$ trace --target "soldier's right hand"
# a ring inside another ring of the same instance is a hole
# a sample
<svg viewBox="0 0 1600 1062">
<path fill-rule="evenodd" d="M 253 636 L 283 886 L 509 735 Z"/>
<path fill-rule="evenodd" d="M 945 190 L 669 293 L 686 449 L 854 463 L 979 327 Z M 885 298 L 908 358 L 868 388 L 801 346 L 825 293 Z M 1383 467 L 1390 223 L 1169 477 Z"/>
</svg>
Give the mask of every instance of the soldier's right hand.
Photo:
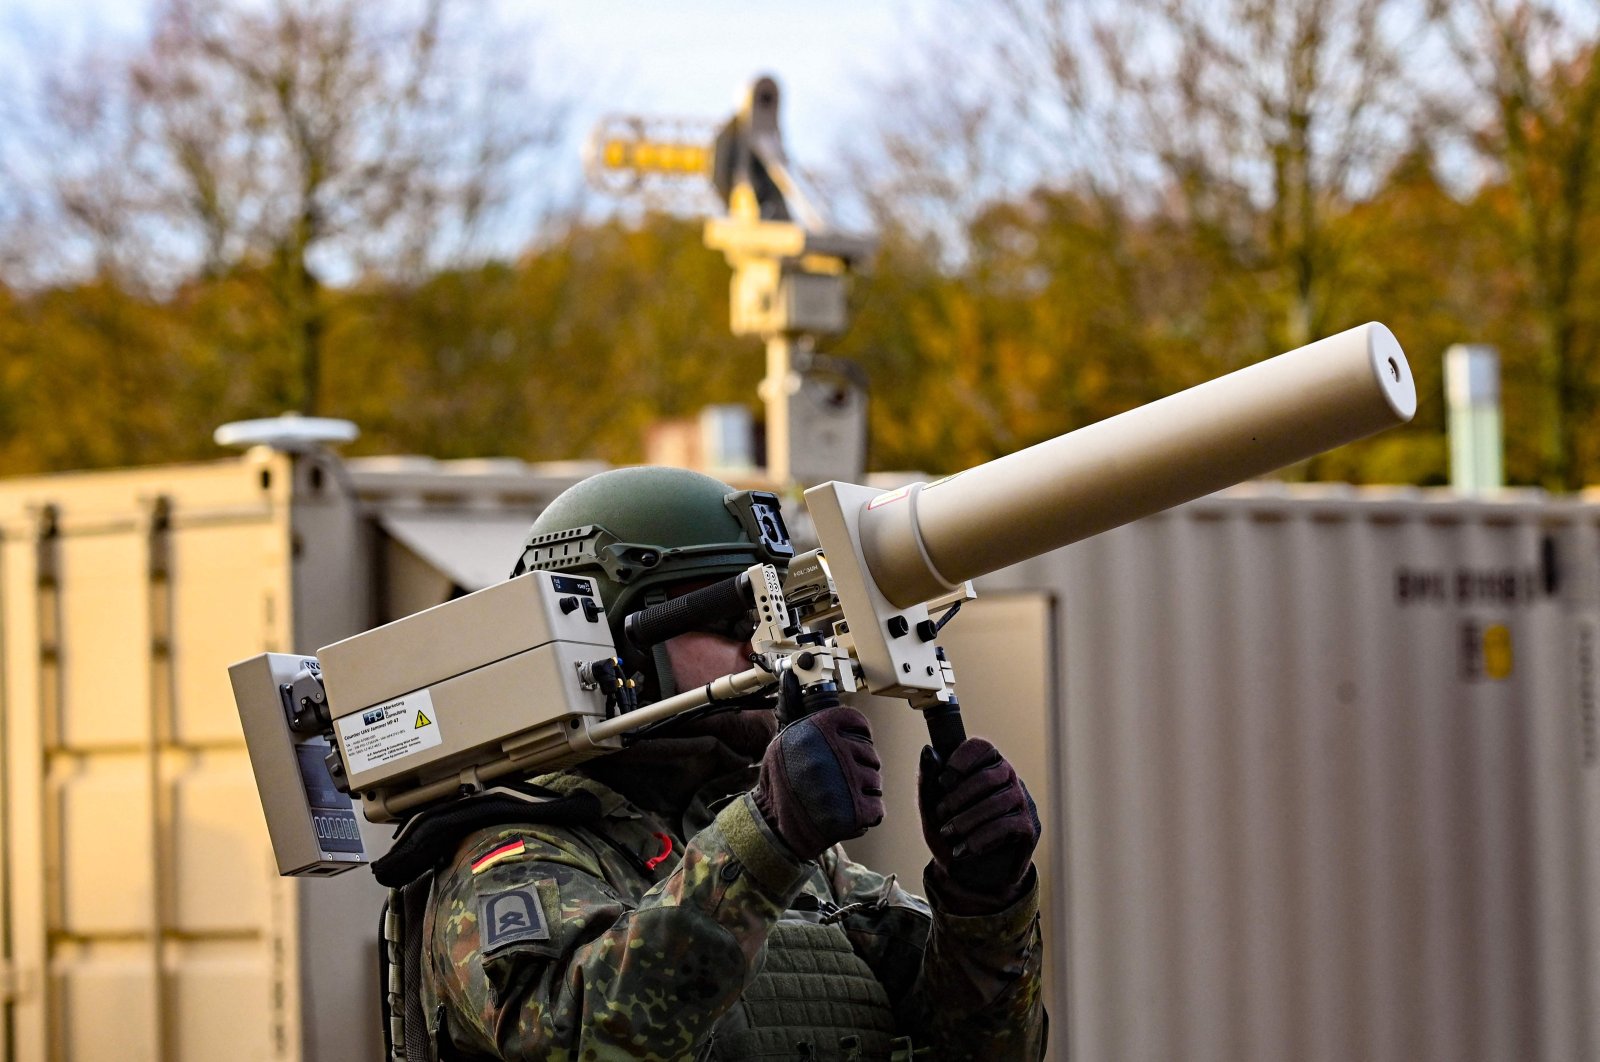
<svg viewBox="0 0 1600 1062">
<path fill-rule="evenodd" d="M 883 819 L 881 766 L 866 718 L 855 709 L 835 705 L 802 718 L 783 729 L 766 748 L 753 797 L 767 823 L 800 859 L 814 860 L 835 843 L 860 836 Z"/>
</svg>

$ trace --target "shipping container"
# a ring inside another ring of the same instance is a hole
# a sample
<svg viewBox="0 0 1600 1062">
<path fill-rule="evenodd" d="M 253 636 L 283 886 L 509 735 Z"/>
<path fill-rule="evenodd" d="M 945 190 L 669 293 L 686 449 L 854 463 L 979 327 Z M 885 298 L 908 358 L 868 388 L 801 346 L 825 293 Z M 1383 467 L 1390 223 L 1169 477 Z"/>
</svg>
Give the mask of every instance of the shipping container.
<svg viewBox="0 0 1600 1062">
<path fill-rule="evenodd" d="M 0 1042 L 5 1060 L 210 1062 L 215 1059 L 334 1062 L 380 1057 L 376 935 L 380 890 L 364 870 L 318 881 L 277 878 L 226 672 L 228 663 L 265 651 L 303 652 L 504 577 L 533 513 L 592 466 L 535 470 L 515 462 L 341 461 L 325 453 L 296 456 L 256 449 L 243 458 L 202 465 L 26 478 L 0 482 L 0 996 Z M 383 851 L 385 832 L 368 829 L 369 849 Z"/>
<path fill-rule="evenodd" d="M 981 581 L 979 600 L 1011 612 L 1006 636 L 963 615 L 947 631 L 970 731 L 991 732 L 1026 764 L 1054 843 L 1053 1021 L 1056 1058 L 1120 1062 L 1159 1060 L 1382 1062 L 1562 1062 L 1600 1057 L 1596 939 L 1597 627 L 1600 622 L 1600 507 L 1528 492 L 1469 502 L 1444 492 L 1248 485 L 1096 537 Z M 921 853 L 883 850 L 906 840 L 886 832 L 865 839 L 874 859 L 912 871 Z M 901 778 L 890 814 L 912 815 L 910 780 Z"/>
<path fill-rule="evenodd" d="M 1550 1060 L 1597 1058 L 1596 938 L 1589 900 L 1600 873 L 1593 813 L 1600 743 L 1595 655 L 1600 613 L 1600 505 L 1518 494 L 1479 503 L 1412 491 L 1246 486 L 1106 534 L 987 578 L 946 633 L 970 730 L 995 738 L 1030 784 L 1047 828 L 1040 855 L 1055 1060 Z M 0 993 L 5 1060 L 248 1059 L 330 1062 L 379 1057 L 375 914 L 381 894 L 365 871 L 307 881 L 276 878 L 225 672 L 229 662 L 266 650 L 304 651 L 503 579 L 530 520 L 559 490 L 598 468 L 257 452 L 206 465 L 0 481 Z M 919 887 L 925 857 L 913 802 L 921 719 L 901 701 L 871 706 L 889 781 L 889 819 L 851 851 Z M 383 850 L 386 830 L 365 828 L 369 851 Z"/>
</svg>

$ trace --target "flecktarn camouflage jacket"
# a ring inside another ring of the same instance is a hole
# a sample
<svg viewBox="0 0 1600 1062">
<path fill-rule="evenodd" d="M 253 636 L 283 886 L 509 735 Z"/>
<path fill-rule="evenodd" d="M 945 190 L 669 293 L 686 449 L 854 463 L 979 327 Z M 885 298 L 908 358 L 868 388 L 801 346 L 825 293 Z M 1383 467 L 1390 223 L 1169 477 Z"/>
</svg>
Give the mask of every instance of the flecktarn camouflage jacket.
<svg viewBox="0 0 1600 1062">
<path fill-rule="evenodd" d="M 445 1058 L 550 1059 L 905 1058 L 928 1059 L 1038 1059 L 1045 1037 L 1037 889 L 995 916 L 958 917 L 942 911 L 832 849 L 817 863 L 797 862 L 762 819 L 747 793 L 730 798 L 701 828 L 663 821 L 593 779 L 565 771 L 537 781 L 564 794 L 583 788 L 600 799 L 602 818 L 593 828 L 520 824 L 480 830 L 468 837 L 436 881 L 427 920 L 423 1004 L 437 1020 Z"/>
</svg>

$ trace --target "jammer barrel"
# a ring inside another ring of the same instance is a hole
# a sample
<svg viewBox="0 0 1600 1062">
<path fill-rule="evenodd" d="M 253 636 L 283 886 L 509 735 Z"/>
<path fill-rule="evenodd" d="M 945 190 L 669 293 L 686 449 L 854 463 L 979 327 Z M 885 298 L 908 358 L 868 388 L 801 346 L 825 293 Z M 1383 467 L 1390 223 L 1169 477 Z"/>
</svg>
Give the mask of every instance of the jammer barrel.
<svg viewBox="0 0 1600 1062">
<path fill-rule="evenodd" d="M 1414 382 L 1400 345 L 1384 324 L 1368 323 L 930 484 L 919 484 L 875 498 L 860 514 L 860 535 L 866 562 L 878 587 L 895 606 L 903 608 L 934 598 L 965 581 L 1296 462 L 1411 419 L 1417 406 Z"/>
</svg>

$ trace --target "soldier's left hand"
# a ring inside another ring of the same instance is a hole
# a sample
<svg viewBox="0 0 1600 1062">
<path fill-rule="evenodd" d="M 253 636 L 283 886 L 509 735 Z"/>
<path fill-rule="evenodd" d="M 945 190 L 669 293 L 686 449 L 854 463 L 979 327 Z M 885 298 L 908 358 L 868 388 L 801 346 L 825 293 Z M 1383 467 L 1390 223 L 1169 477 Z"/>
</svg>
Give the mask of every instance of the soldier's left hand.
<svg viewBox="0 0 1600 1062">
<path fill-rule="evenodd" d="M 924 747 L 918 777 L 918 800 L 924 838 L 934 858 L 930 873 L 931 884 L 946 907 L 959 915 L 997 912 L 1019 900 L 1029 885 L 1033 853 L 1042 830 L 1035 802 L 1010 764 L 992 743 L 974 736 L 961 743 L 942 764 L 929 747 Z"/>
</svg>

